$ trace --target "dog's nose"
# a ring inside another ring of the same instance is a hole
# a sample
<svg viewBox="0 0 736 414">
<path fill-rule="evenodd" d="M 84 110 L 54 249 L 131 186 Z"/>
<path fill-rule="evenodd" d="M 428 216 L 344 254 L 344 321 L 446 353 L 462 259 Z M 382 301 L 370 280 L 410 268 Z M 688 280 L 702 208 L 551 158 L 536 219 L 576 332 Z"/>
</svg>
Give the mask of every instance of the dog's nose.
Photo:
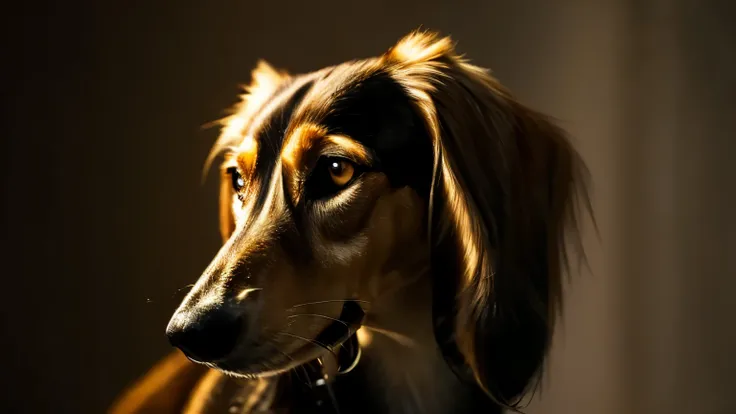
<svg viewBox="0 0 736 414">
<path fill-rule="evenodd" d="M 213 362 L 227 356 L 234 348 L 243 329 L 243 318 L 235 312 L 225 307 L 220 307 L 208 310 L 197 316 L 177 314 L 168 325 L 166 332 L 171 344 L 183 351 L 186 356 L 198 362 Z"/>
</svg>

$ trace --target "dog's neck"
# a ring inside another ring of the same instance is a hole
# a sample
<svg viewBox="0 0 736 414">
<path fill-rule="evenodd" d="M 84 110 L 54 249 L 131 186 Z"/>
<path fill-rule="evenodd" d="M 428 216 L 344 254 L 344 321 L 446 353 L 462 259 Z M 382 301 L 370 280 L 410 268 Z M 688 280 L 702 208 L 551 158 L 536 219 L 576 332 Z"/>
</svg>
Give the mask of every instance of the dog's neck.
<svg viewBox="0 0 736 414">
<path fill-rule="evenodd" d="M 415 274 L 394 275 L 407 282 L 373 304 L 365 322 L 365 328 L 370 339 L 363 349 L 364 356 L 360 364 L 366 378 L 377 398 L 385 402 L 389 414 L 425 413 L 430 414 L 459 413 L 478 408 L 478 396 L 466 384 L 462 384 L 448 366 L 443 357 L 434 337 L 432 319 L 432 289 L 431 276 L 428 270 L 417 270 Z M 493 409 L 494 405 L 487 401 L 489 409 Z"/>
</svg>

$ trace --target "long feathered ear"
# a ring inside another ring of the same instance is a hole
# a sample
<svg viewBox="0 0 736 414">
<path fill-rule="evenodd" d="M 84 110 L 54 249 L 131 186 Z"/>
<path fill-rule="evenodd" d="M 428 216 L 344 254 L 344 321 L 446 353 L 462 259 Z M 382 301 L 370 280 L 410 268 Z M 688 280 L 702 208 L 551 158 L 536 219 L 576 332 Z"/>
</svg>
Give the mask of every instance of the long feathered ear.
<svg viewBox="0 0 736 414">
<path fill-rule="evenodd" d="M 252 119 L 256 113 L 290 77 L 287 72 L 275 69 L 264 60 L 260 60 L 251 74 L 251 84 L 243 86 L 244 92 L 240 95 L 239 100 L 230 111 L 229 115 L 217 122 L 221 127 L 221 133 L 211 150 L 206 160 L 204 169 L 205 173 L 210 169 L 213 160 L 220 154 L 239 145 L 244 139 Z M 220 194 L 219 198 L 220 228 L 221 235 L 224 241 L 229 238 L 234 228 L 234 221 L 231 208 L 233 194 L 229 175 L 221 168 L 220 175 Z"/>
<path fill-rule="evenodd" d="M 383 57 L 393 76 L 413 99 L 433 140 L 435 163 L 430 201 L 430 236 L 435 284 L 434 307 L 435 335 L 448 361 L 460 375 L 469 377 L 497 402 L 508 407 L 516 407 L 542 367 L 548 348 L 556 314 L 561 306 L 561 275 L 567 263 L 566 236 L 572 236 L 579 247 L 576 197 L 580 194 L 588 209 L 585 166 L 560 129 L 544 116 L 521 105 L 485 70 L 470 64 L 455 53 L 450 39 L 416 31 L 403 39 Z"/>
</svg>

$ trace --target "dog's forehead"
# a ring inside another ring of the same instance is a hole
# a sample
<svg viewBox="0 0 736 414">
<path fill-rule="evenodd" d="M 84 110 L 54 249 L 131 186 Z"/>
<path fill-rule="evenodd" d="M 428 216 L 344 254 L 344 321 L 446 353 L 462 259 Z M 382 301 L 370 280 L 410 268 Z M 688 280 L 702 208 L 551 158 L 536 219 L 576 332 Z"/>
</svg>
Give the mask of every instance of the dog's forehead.
<svg viewBox="0 0 736 414">
<path fill-rule="evenodd" d="M 287 130 L 283 126 L 293 129 L 306 122 L 322 119 L 332 114 L 335 104 L 339 104 L 344 96 L 360 88 L 362 81 L 384 74 L 383 80 L 391 80 L 392 86 L 402 85 L 390 93 L 390 97 L 397 97 L 396 90 L 409 94 L 413 100 L 420 99 L 427 108 L 424 90 L 430 87 L 426 78 L 439 74 L 437 58 L 452 56 L 453 49 L 449 38 L 441 38 L 429 32 L 415 31 L 404 38 L 382 55 L 348 62 L 304 75 L 290 76 L 261 61 L 252 73 L 252 80 L 245 90 L 231 115 L 219 122 L 223 125 L 222 132 L 209 154 L 205 166 L 208 167 L 216 156 L 226 150 L 236 151 L 239 146 L 252 140 L 272 149 L 282 149 Z M 388 113 L 377 111 L 361 111 L 380 116 Z M 346 118 L 332 118 L 337 125 Z M 417 77 L 414 81 L 406 83 L 413 75 Z M 275 129 L 280 133 L 265 135 Z M 369 122 L 359 127 L 371 126 Z M 298 91 L 303 85 L 305 90 Z M 369 89 L 362 88 L 363 93 Z"/>
<path fill-rule="evenodd" d="M 382 105 L 375 100 L 384 97 L 379 84 L 389 79 L 381 66 L 381 59 L 366 59 L 345 63 L 306 74 L 291 76 L 279 74 L 277 79 L 266 86 L 271 88 L 267 97 L 250 102 L 246 95 L 233 121 L 238 130 L 228 126 L 226 130 L 233 134 L 223 170 L 237 166 L 249 189 L 249 198 L 264 200 L 268 197 L 268 183 L 275 184 L 272 177 L 276 171 L 283 171 L 286 179 L 299 181 L 304 178 L 304 169 L 309 168 L 302 154 L 318 154 L 309 150 L 317 148 L 312 144 L 327 143 L 339 146 L 344 154 L 352 154 L 357 161 L 370 163 L 368 152 L 374 147 L 363 138 L 377 136 L 376 126 L 384 123 L 381 114 L 376 109 Z M 251 88 L 249 92 L 264 96 L 264 92 Z M 367 103 L 364 96 L 371 96 Z"/>
<path fill-rule="evenodd" d="M 306 125 L 319 125 L 329 129 L 340 128 L 333 121 L 331 126 L 326 124 L 338 105 L 345 102 L 345 97 L 351 93 L 358 84 L 376 73 L 381 68 L 376 59 L 367 59 L 361 61 L 349 62 L 310 73 L 289 78 L 274 92 L 270 99 L 263 101 L 260 108 L 253 111 L 255 114 L 243 136 L 238 147 L 247 146 L 248 140 L 253 139 L 273 153 L 278 153 L 293 132 Z"/>
</svg>

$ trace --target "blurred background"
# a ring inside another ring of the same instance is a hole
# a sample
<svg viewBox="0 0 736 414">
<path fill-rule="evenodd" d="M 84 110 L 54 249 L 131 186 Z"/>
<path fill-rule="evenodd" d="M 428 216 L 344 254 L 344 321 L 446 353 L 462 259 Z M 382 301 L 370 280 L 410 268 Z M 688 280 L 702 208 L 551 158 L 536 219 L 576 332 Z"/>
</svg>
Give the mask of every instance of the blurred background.
<svg viewBox="0 0 736 414">
<path fill-rule="evenodd" d="M 4 201 L 0 375 L 4 383 L 0 412 L 101 413 L 124 387 L 170 350 L 163 329 L 183 294 L 176 291 L 195 280 L 219 247 L 215 177 L 200 184 L 201 166 L 218 132 L 200 127 L 224 114 L 260 57 L 292 72 L 309 71 L 349 59 L 380 54 L 410 30 L 421 25 L 454 36 L 460 51 L 495 73 L 523 102 L 557 118 L 572 135 L 593 173 L 593 200 L 602 235 L 599 242 L 590 227 L 585 234 L 592 270 L 571 277 L 564 320 L 555 338 L 548 376 L 526 412 L 551 414 L 736 413 L 736 142 L 736 7 L 732 1 L 658 0 L 384 1 L 283 1 L 13 2 L 2 7 L 2 62 Z"/>
</svg>

